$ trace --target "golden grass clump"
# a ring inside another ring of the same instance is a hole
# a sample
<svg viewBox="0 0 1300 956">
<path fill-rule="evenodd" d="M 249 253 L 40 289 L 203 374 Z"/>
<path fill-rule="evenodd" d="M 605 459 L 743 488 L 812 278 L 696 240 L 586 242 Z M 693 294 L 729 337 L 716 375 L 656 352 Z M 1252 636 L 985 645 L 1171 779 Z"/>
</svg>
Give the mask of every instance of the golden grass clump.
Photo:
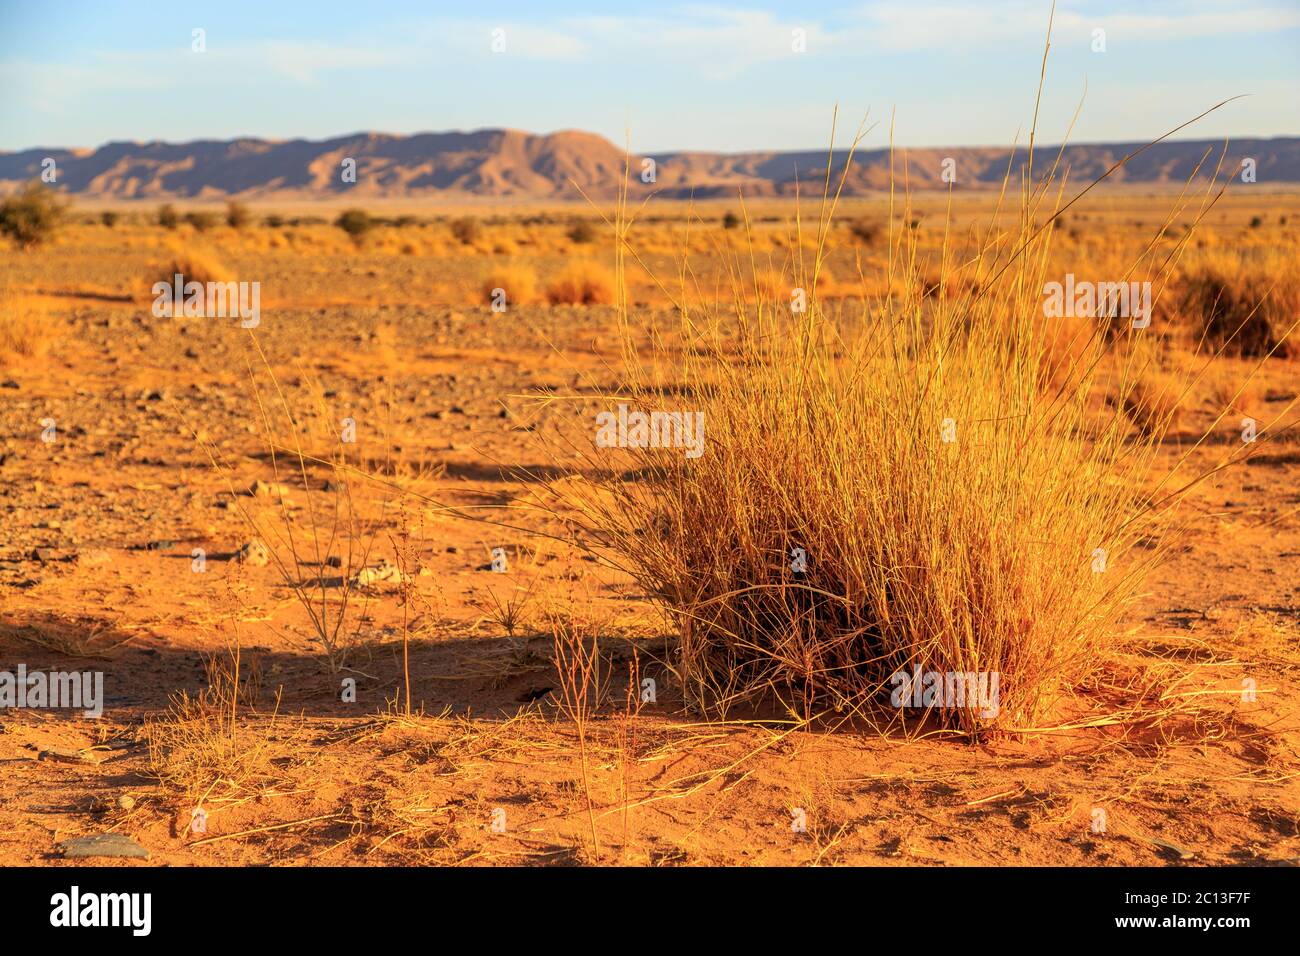
<svg viewBox="0 0 1300 956">
<path fill-rule="evenodd" d="M 1188 270 L 1178 288 L 1177 309 L 1190 320 L 1194 332 L 1211 348 L 1232 355 L 1260 357 L 1272 354 L 1284 357 L 1300 355 L 1300 347 L 1294 337 L 1295 325 L 1300 318 L 1300 284 L 1290 263 L 1279 262 L 1280 268 L 1269 269 L 1242 259 L 1234 261 L 1230 269 L 1216 262 L 1209 262 Z"/>
<path fill-rule="evenodd" d="M 169 258 L 150 271 L 147 282 L 151 299 L 155 294 L 152 290 L 157 283 L 166 283 L 169 287 L 174 286 L 176 275 L 180 275 L 182 285 L 195 282 L 205 285 L 210 282 L 226 283 L 234 279 L 229 270 L 213 253 L 192 249 L 173 251 Z"/>
<path fill-rule="evenodd" d="M 1148 370 L 1127 384 L 1123 391 L 1121 407 L 1141 434 L 1147 436 L 1162 435 L 1178 427 L 1186 404 L 1187 390 L 1184 383 L 1167 373 L 1156 370 Z"/>
<path fill-rule="evenodd" d="M 493 267 L 484 279 L 480 287 L 480 297 L 482 302 L 489 305 L 495 305 L 499 295 L 504 292 L 504 302 L 505 306 L 530 304 L 537 301 L 538 294 L 536 273 L 531 267 L 517 263 L 508 263 Z"/>
<path fill-rule="evenodd" d="M 1071 387 L 1083 379 L 1083 371 L 1094 365 L 1101 346 L 1100 323 L 1095 319 L 1084 317 L 1063 317 L 1053 320 L 1044 327 L 1040 365 L 1042 369 L 1041 385 L 1046 389 L 1055 392 Z"/>
<path fill-rule="evenodd" d="M 1205 397 L 1214 413 L 1236 414 L 1257 417 L 1261 414 L 1263 394 L 1257 383 L 1249 375 L 1234 371 L 1228 368 L 1222 368 L 1209 375 L 1205 384 Z"/>
<path fill-rule="evenodd" d="M 897 292 L 863 304 L 857 321 L 829 317 L 814 299 L 797 315 L 783 294 L 750 304 L 743 279 L 725 310 L 682 308 L 678 334 L 658 333 L 653 354 L 642 354 L 628 337 L 624 389 L 609 405 L 698 415 L 703 454 L 672 447 L 672 429 L 649 429 L 662 440 L 575 443 L 589 481 L 552 487 L 577 514 L 586 546 L 626 572 L 667 611 L 681 633 L 671 663 L 689 705 L 713 715 L 775 701 L 797 718 L 835 712 L 909 726 L 927 716 L 963 731 L 1031 727 L 1098 669 L 1119 617 L 1160 552 L 1168 513 L 1149 471 L 1165 419 L 1161 415 L 1137 438 L 1116 403 L 1095 402 L 1097 350 L 1111 347 L 1106 337 L 1087 333 L 1060 347 L 1060 328 L 1042 316 L 1052 231 L 1032 226 L 1043 219 L 1042 194 L 1027 195 L 1019 232 L 946 255 L 936 283 L 927 281 L 908 230 L 891 254 L 883 287 Z M 991 707 L 956 695 L 972 676 L 995 689 Z M 949 692 L 898 694 L 933 675 Z M 796 263 L 792 284 L 803 287 L 816 268 Z M 1044 357 L 1054 355 L 1047 374 L 1070 387 L 1043 388 Z M 1113 349 L 1112 361 L 1131 362 L 1136 349 Z"/>
<path fill-rule="evenodd" d="M 261 681 L 260 667 L 243 663 L 237 645 L 223 655 L 209 655 L 204 665 L 208 686 L 193 696 L 182 690 L 171 695 L 167 713 L 146 721 L 143 735 L 148 746 L 151 773 L 164 785 L 186 796 L 191 806 L 242 799 L 276 780 L 273 760 L 294 752 L 294 745 L 278 743 L 272 736 L 278 724 L 274 710 L 266 723 L 256 732 L 245 726 L 239 715 L 239 707 L 254 711 Z"/>
<path fill-rule="evenodd" d="M 754 297 L 761 301 L 780 303 L 790 295 L 790 284 L 780 270 L 766 266 L 755 271 L 752 278 L 752 289 Z"/>
<path fill-rule="evenodd" d="M 606 268 L 593 261 L 584 259 L 574 261 L 557 274 L 546 287 L 546 298 L 551 305 L 575 305 L 610 304 L 614 301 L 615 279 Z"/>
<path fill-rule="evenodd" d="M 18 295 L 7 292 L 0 296 L 0 366 L 26 364 L 43 359 L 56 336 L 56 326 L 47 309 L 33 297 Z"/>
</svg>

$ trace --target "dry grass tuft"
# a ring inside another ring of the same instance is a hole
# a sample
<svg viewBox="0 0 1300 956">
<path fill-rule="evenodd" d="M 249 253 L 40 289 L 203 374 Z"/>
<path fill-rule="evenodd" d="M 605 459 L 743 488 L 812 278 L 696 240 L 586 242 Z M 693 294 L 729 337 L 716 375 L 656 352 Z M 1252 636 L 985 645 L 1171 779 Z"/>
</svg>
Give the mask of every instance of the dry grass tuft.
<svg viewBox="0 0 1300 956">
<path fill-rule="evenodd" d="M 0 366 L 33 363 L 44 358 L 57 335 L 57 326 L 46 307 L 34 297 L 16 295 L 6 291 L 0 295 Z"/>
<path fill-rule="evenodd" d="M 169 289 L 174 287 L 177 275 L 181 276 L 182 287 L 192 281 L 205 285 L 210 282 L 224 283 L 232 281 L 233 277 L 228 268 L 212 253 L 202 250 L 186 249 L 174 251 L 168 259 L 152 269 L 147 281 L 150 298 L 156 298 L 158 293 L 153 290 L 157 284 L 166 284 Z"/>
<path fill-rule="evenodd" d="M 189 807 L 230 804 L 255 799 L 279 782 L 284 763 L 300 751 L 290 732 L 282 739 L 284 728 L 274 713 L 264 721 L 252 721 L 239 717 L 240 704 L 250 707 L 258 692 L 261 675 L 245 670 L 238 647 L 230 647 L 226 655 L 210 657 L 204 664 L 209 683 L 205 690 L 193 696 L 184 691 L 173 694 L 168 712 L 145 722 L 144 735 L 148 746 L 151 773 L 166 787 L 183 795 Z"/>
<path fill-rule="evenodd" d="M 674 619 L 681 636 L 670 661 L 689 705 L 709 715 L 778 702 L 793 717 L 890 714 L 885 723 L 912 727 L 929 718 L 962 731 L 1032 727 L 1097 670 L 1114 640 L 1116 622 L 1161 554 L 1170 513 L 1149 471 L 1170 410 L 1149 397 L 1143 435 L 1134 440 L 1123 411 L 1093 400 L 1097 351 L 1106 348 L 1117 380 L 1128 383 L 1140 350 L 1114 348 L 1087 330 L 1076 337 L 1040 318 L 1053 232 L 1032 226 L 1048 218 L 1044 191 L 1024 195 L 1020 232 L 948 251 L 934 283 L 915 255 L 916 231 L 902 228 L 880 287 L 896 291 L 864 305 L 857 321 L 828 316 L 815 299 L 797 316 L 763 273 L 737 280 L 727 308 L 684 311 L 679 332 L 660 331 L 651 354 L 627 341 L 622 401 L 635 408 L 698 414 L 705 430 L 703 454 L 690 458 L 670 441 L 565 448 L 595 480 L 550 489 L 580 517 L 582 543 L 630 575 Z M 899 675 L 997 675 L 1000 691 L 992 709 L 931 695 L 915 710 L 890 700 Z M 796 262 L 791 283 L 802 287 L 821 263 Z M 829 216 L 816 225 L 819 238 L 831 230 Z M 1043 388 L 1046 375 L 1071 387 Z"/>
<path fill-rule="evenodd" d="M 1161 435 L 1178 428 L 1186 403 L 1186 384 L 1168 373 L 1153 370 L 1147 370 L 1128 384 L 1123 393 L 1120 406 L 1143 436 Z"/>
<path fill-rule="evenodd" d="M 577 305 L 610 304 L 614 301 L 615 289 L 615 278 L 606 268 L 591 260 L 576 260 L 555 276 L 546 288 L 546 298 L 551 305 Z"/>
<path fill-rule="evenodd" d="M 1272 354 L 1285 357 L 1300 354 L 1294 335 L 1295 324 L 1300 316 L 1300 281 L 1290 269 L 1270 270 L 1241 260 L 1230 270 L 1217 263 L 1208 263 L 1192 270 L 1180 281 L 1177 309 L 1190 320 L 1197 333 L 1212 348 L 1228 354 L 1256 357 Z"/>
<path fill-rule="evenodd" d="M 494 267 L 486 276 L 480 288 L 481 302 L 490 305 L 496 304 L 499 295 L 504 294 L 504 305 L 508 307 L 535 303 L 538 297 L 537 276 L 534 270 L 527 266 L 515 263 L 509 263 Z"/>
<path fill-rule="evenodd" d="M 1101 344 L 1101 337 L 1097 320 L 1083 317 L 1061 317 L 1052 320 L 1045 326 L 1041 359 L 1043 387 L 1052 392 L 1058 392 L 1073 386 L 1086 377 L 1088 371 L 1096 362 Z"/>
<path fill-rule="evenodd" d="M 1263 395 L 1257 381 L 1249 374 L 1235 373 L 1230 369 L 1222 368 L 1209 375 L 1205 389 L 1205 395 L 1213 412 L 1248 416 L 1257 418 L 1261 416 L 1263 408 Z"/>
</svg>

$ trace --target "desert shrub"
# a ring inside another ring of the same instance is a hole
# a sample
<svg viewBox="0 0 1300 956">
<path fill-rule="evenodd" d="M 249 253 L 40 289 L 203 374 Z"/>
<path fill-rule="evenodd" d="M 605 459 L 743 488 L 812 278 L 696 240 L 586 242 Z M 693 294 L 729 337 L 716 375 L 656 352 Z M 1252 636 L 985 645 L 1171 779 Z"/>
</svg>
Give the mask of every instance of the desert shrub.
<svg viewBox="0 0 1300 956">
<path fill-rule="evenodd" d="M 777 269 L 770 267 L 760 267 L 752 276 L 755 296 L 760 300 L 768 302 L 778 300 L 783 305 L 790 293 L 793 283 Z"/>
<path fill-rule="evenodd" d="M 0 366 L 21 364 L 41 358 L 46 354 L 54 336 L 54 327 L 46 308 L 30 297 L 15 294 L 11 289 L 0 290 Z"/>
<path fill-rule="evenodd" d="M 1076 386 L 1087 379 L 1103 344 L 1103 326 L 1094 318 L 1062 316 L 1048 320 L 1044 325 L 1038 361 L 1040 387 L 1050 392 L 1059 392 Z"/>
<path fill-rule="evenodd" d="M 1221 263 L 1208 263 L 1188 272 L 1177 288 L 1176 309 L 1188 319 L 1197 336 L 1202 336 L 1209 347 L 1232 355 L 1261 356 L 1271 353 L 1282 356 L 1298 354 L 1293 326 L 1300 317 L 1300 278 L 1284 270 L 1273 271 L 1241 263 L 1230 269 Z"/>
<path fill-rule="evenodd" d="M 546 298 L 551 305 L 566 304 L 571 305 L 610 304 L 614 301 L 615 281 L 613 275 L 605 268 L 592 261 L 582 260 L 571 263 L 553 278 L 546 288 Z"/>
<path fill-rule="evenodd" d="M 149 271 L 147 277 L 150 299 L 154 298 L 153 287 L 158 283 L 165 283 L 170 287 L 174 287 L 176 275 L 180 274 L 182 287 L 188 282 L 197 282 L 205 285 L 210 282 L 229 282 L 234 278 L 224 264 L 212 254 L 201 250 L 188 249 L 175 252 L 166 260 Z M 167 301 L 172 302 L 172 296 L 167 296 Z"/>
<path fill-rule="evenodd" d="M 727 211 L 722 218 L 722 228 L 730 230 L 737 228 L 742 220 L 732 211 Z"/>
<path fill-rule="evenodd" d="M 348 209 L 341 213 L 335 222 L 336 226 L 342 230 L 356 242 L 360 242 L 367 234 L 376 227 L 376 221 L 363 209 Z"/>
<path fill-rule="evenodd" d="M 105 227 L 114 228 L 120 219 L 118 212 L 107 210 L 100 213 L 100 221 Z"/>
<path fill-rule="evenodd" d="M 860 219 L 849 223 L 849 230 L 854 239 L 865 245 L 872 245 L 876 243 L 883 230 L 881 223 Z"/>
<path fill-rule="evenodd" d="M 227 204 L 226 213 L 226 224 L 235 229 L 243 229 L 251 222 L 252 216 L 247 206 L 241 203 L 232 201 Z"/>
<path fill-rule="evenodd" d="M 1092 400 L 1101 383 L 1085 361 L 1074 387 L 1054 391 L 1041 386 L 1046 326 L 1019 317 L 1041 315 L 1051 230 L 1007 242 L 1017 252 L 987 251 L 962 265 L 984 291 L 977 298 L 944 281 L 923 302 L 920 267 L 903 259 L 891 268 L 912 273 L 851 327 L 838 323 L 811 300 L 804 315 L 747 304 L 748 281 L 723 299 L 733 306 L 692 309 L 688 330 L 663 329 L 652 354 L 627 347 L 618 400 L 633 410 L 676 412 L 687 417 L 649 428 L 649 441 L 600 438 L 566 463 L 591 479 L 556 487 L 584 545 L 622 569 L 674 619 L 679 637 L 669 660 L 690 707 L 707 714 L 776 705 L 786 713 L 857 715 L 898 727 L 929 719 L 968 731 L 1035 726 L 1099 672 L 1121 616 L 1159 555 L 1169 508 L 1157 508 L 1148 480 L 1165 415 L 1155 414 L 1136 438 L 1125 410 Z M 980 676 L 1000 687 L 989 711 L 930 695 L 915 712 L 890 699 L 915 675 Z M 796 263 L 788 284 L 807 287 L 812 269 Z M 694 415 L 694 446 L 686 435 Z"/>
<path fill-rule="evenodd" d="M 479 223 L 475 218 L 466 216 L 452 220 L 449 226 L 452 236 L 463 244 L 469 245 L 477 241 L 481 232 Z"/>
<path fill-rule="evenodd" d="M 537 301 L 537 275 L 531 268 L 518 264 L 509 264 L 494 267 L 484 279 L 480 287 L 481 299 L 485 304 L 493 305 L 497 289 L 504 290 L 506 307 L 527 304 Z"/>
<path fill-rule="evenodd" d="M 418 218 L 412 215 L 401 215 L 396 217 L 393 224 L 397 228 L 407 228 L 418 224 Z"/>
<path fill-rule="evenodd" d="M 833 271 L 827 262 L 823 261 L 813 278 L 813 284 L 815 288 L 823 292 L 828 290 L 836 284 L 836 278 Z"/>
<path fill-rule="evenodd" d="M 157 211 L 157 221 L 160 226 L 170 229 L 175 228 L 179 223 L 179 215 L 172 204 L 162 204 Z"/>
<path fill-rule="evenodd" d="M 208 685 L 192 696 L 186 689 L 171 693 L 166 711 L 150 717 L 142 726 L 142 737 L 148 748 L 149 772 L 165 789 L 185 794 L 187 802 L 200 802 L 228 792 L 239 792 L 252 781 L 265 781 L 272 770 L 292 763 L 298 743 L 291 732 L 286 736 L 273 715 L 268 723 L 274 730 L 267 732 L 265 725 L 242 726 L 240 710 L 256 711 L 263 678 L 260 659 L 243 657 L 234 647 L 221 654 L 209 654 L 203 663 Z"/>
<path fill-rule="evenodd" d="M 1249 228 L 1254 229 L 1260 228 L 1263 224 L 1263 217 L 1256 215 L 1251 218 L 1249 224 Z"/>
<path fill-rule="evenodd" d="M 825 293 L 835 282 L 829 263 L 823 262 L 814 277 L 812 270 L 796 279 L 789 269 L 783 270 L 773 265 L 757 266 L 751 275 L 744 280 L 744 291 L 758 301 L 783 310 L 791 310 L 795 289 L 802 289 L 806 298 L 812 295 L 814 290 Z"/>
<path fill-rule="evenodd" d="M 0 203 L 0 233 L 9 237 L 21 247 L 36 246 L 50 239 L 66 217 L 67 206 L 52 189 L 39 182 L 33 182 L 23 187 L 19 192 Z"/>
<path fill-rule="evenodd" d="M 284 224 L 284 218 L 277 214 L 271 214 L 264 218 L 264 225 L 269 228 L 277 229 L 282 227 Z"/>
<path fill-rule="evenodd" d="M 1140 433 L 1145 436 L 1161 435 L 1178 426 L 1186 403 L 1186 386 L 1170 374 L 1154 369 L 1146 369 L 1134 375 L 1133 379 L 1123 386 L 1121 407 Z"/>
<path fill-rule="evenodd" d="M 591 222 L 586 220 L 575 220 L 569 227 L 566 234 L 570 241 L 576 244 L 589 244 L 595 241 L 597 237 L 597 230 Z"/>
<path fill-rule="evenodd" d="M 215 213 L 208 211 L 195 211 L 188 213 L 185 217 L 185 221 L 198 232 L 205 232 L 216 226 L 218 222 L 218 218 Z"/>
<path fill-rule="evenodd" d="M 1261 417 L 1262 390 L 1252 376 L 1235 373 L 1229 368 L 1215 368 L 1206 376 L 1204 393 L 1211 410 L 1216 416 L 1220 414 Z"/>
<path fill-rule="evenodd" d="M 156 270 L 154 281 L 172 280 L 176 274 L 180 274 L 185 282 L 194 281 L 204 283 L 229 281 L 231 272 L 213 255 L 204 251 L 189 250 L 174 254 L 160 269 Z"/>
</svg>

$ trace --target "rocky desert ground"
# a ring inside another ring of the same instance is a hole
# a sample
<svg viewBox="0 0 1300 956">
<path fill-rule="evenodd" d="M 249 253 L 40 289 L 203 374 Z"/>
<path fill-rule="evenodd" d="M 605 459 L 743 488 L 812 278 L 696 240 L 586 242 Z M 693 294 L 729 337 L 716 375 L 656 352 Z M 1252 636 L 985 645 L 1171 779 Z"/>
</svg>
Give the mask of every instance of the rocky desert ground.
<svg viewBox="0 0 1300 956">
<path fill-rule="evenodd" d="M 96 860 L 109 865 L 701 865 L 1294 865 L 1300 861 L 1300 366 L 1295 358 L 1198 348 L 1195 320 L 1175 310 L 1177 281 L 1213 260 L 1235 275 L 1265 271 L 1270 295 L 1295 290 L 1300 193 L 1233 188 L 1198 224 L 1155 314 L 1163 374 L 1183 383 L 1156 464 L 1205 477 L 1187 494 L 1178 539 L 1116 631 L 1104 667 L 1038 727 L 975 735 L 923 726 L 880 734 L 858 721 L 759 708 L 710 719 L 686 706 L 674 668 L 677 631 L 652 594 L 571 542 L 568 516 L 547 494 L 590 477 L 566 442 L 591 443 L 601 395 L 618 393 L 622 343 L 672 319 L 678 295 L 723 299 L 737 250 L 757 249 L 756 289 L 810 242 L 795 235 L 790 200 L 762 200 L 735 229 L 736 202 L 662 203 L 631 231 L 627 310 L 615 301 L 613 246 L 599 210 L 574 206 L 372 207 L 388 220 L 355 241 L 334 223 L 341 207 L 251 207 L 247 223 L 226 225 L 224 206 L 178 203 L 179 225 L 160 226 L 155 203 L 81 205 L 55 240 L 0 259 L 5 308 L 16 329 L 0 370 L 0 670 L 102 672 L 104 714 L 17 707 L 0 714 L 0 864 L 68 865 L 68 840 L 115 833 L 146 857 Z M 1190 220 L 1165 221 L 1173 192 L 1101 191 L 1056 227 L 1057 252 L 1077 273 L 1150 242 L 1178 242 Z M 847 201 L 829 235 L 822 300 L 849 317 L 881 282 L 888 254 L 884 198 Z M 155 315 L 149 287 L 181 258 L 197 271 L 260 281 L 260 320 Z M 992 213 L 993 196 L 918 195 L 909 214 L 922 251 Z M 565 660 L 565 639 L 575 631 L 600 637 L 592 660 Z M 505 311 L 492 310 L 491 288 L 518 290 Z M 1244 443 L 1242 419 L 1257 421 L 1261 441 Z"/>
</svg>

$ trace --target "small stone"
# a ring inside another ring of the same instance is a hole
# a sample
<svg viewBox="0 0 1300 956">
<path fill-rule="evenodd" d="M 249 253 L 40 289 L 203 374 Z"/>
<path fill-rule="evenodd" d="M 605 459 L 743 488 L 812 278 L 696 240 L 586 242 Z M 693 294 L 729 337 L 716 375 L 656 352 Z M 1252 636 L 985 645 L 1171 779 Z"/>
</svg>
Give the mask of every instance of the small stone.
<svg viewBox="0 0 1300 956">
<path fill-rule="evenodd" d="M 253 539 L 243 545 L 235 554 L 236 561 L 256 567 L 268 566 L 270 558 L 268 550 L 259 540 Z"/>
<path fill-rule="evenodd" d="M 60 844 L 65 857 L 72 858 L 104 857 L 149 859 L 149 852 L 134 840 L 123 834 L 111 833 L 70 838 Z"/>
<path fill-rule="evenodd" d="M 123 810 L 129 810 L 134 808 L 136 804 L 135 800 L 131 795 L 123 795 L 119 796 L 116 802 L 118 807 Z"/>
<path fill-rule="evenodd" d="M 97 764 L 98 760 L 93 756 L 91 751 L 62 749 L 58 748 L 48 748 L 39 751 L 37 759 L 41 761 L 50 761 L 72 763 L 86 763 Z"/>
<path fill-rule="evenodd" d="M 248 494 L 255 497 L 288 497 L 293 490 L 285 485 L 277 483 L 268 483 L 256 479 L 248 489 Z"/>
<path fill-rule="evenodd" d="M 342 560 L 340 556 L 336 555 L 327 556 L 326 565 L 332 568 L 341 568 L 342 564 Z"/>
<path fill-rule="evenodd" d="M 41 563 L 46 563 L 54 560 L 54 555 L 52 549 L 43 547 L 36 547 L 31 552 L 31 558 Z"/>
<path fill-rule="evenodd" d="M 381 583 L 387 583 L 398 584 L 403 583 L 403 576 L 398 567 L 385 558 L 381 558 L 377 564 L 371 567 L 363 568 L 353 579 L 351 583 L 355 586 L 364 587 Z"/>
</svg>

